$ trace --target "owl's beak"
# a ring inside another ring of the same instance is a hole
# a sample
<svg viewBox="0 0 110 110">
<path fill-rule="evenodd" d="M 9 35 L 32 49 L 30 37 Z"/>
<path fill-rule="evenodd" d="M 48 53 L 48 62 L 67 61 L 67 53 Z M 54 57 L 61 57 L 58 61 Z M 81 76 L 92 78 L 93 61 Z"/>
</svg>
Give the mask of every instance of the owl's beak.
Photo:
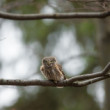
<svg viewBox="0 0 110 110">
<path fill-rule="evenodd" d="M 50 64 L 48 65 L 53 66 L 53 63 L 51 62 L 48 63 Z"/>
<path fill-rule="evenodd" d="M 48 67 L 51 67 L 51 63 L 49 61 L 47 64 Z"/>
</svg>

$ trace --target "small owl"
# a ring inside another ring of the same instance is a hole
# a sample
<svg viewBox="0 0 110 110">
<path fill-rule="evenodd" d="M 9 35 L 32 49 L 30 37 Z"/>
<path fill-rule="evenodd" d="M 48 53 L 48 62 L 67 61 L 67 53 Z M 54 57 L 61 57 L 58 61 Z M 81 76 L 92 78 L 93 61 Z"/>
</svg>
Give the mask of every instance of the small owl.
<svg viewBox="0 0 110 110">
<path fill-rule="evenodd" d="M 63 80 L 67 79 L 66 78 L 62 70 L 62 69 L 61 65 L 58 64 L 55 58 L 56 57 L 44 57 L 42 60 L 42 66 L 40 68 L 41 71 L 44 76 L 49 80 L 56 82 Z"/>
</svg>

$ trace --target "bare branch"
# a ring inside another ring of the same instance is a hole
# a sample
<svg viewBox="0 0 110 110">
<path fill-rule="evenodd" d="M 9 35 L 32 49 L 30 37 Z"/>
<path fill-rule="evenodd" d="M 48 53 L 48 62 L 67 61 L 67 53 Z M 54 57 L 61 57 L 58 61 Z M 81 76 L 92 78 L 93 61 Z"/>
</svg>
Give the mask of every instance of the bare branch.
<svg viewBox="0 0 110 110">
<path fill-rule="evenodd" d="M 77 81 L 78 82 L 73 82 L 73 83 L 76 87 L 80 87 L 84 86 L 95 83 L 96 82 L 106 79 L 110 78 L 110 75 L 106 76 L 98 77 L 96 78 L 84 81 L 79 82 Z"/>
<path fill-rule="evenodd" d="M 85 80 L 95 78 L 103 76 L 107 74 L 110 70 L 110 64 L 109 62 L 101 72 L 100 72 L 89 74 L 81 75 L 73 77 L 68 79 L 68 83 L 69 81 L 71 84 L 71 82 Z"/>
<path fill-rule="evenodd" d="M 0 85 L 4 85 L 19 86 L 42 86 L 46 87 L 49 86 L 53 87 L 60 86 L 65 86 L 65 87 L 69 86 L 76 87 L 80 87 L 84 86 L 97 82 L 105 79 L 110 78 L 110 73 L 109 75 L 110 67 L 110 63 L 108 63 L 104 69 L 100 72 L 89 74 L 76 76 L 63 81 L 57 82 L 59 83 L 54 83 L 50 81 L 46 80 L 27 80 L 29 81 L 23 80 L 17 80 L 19 79 L 15 80 L 12 80 L 0 79 Z"/>
<path fill-rule="evenodd" d="M 66 19 L 81 18 L 105 18 L 109 16 L 110 16 L 110 11 L 98 12 L 81 12 L 77 13 L 79 12 L 67 13 L 61 13 L 47 14 L 13 14 L 0 11 L 0 18 L 8 19 L 13 20 L 32 20 L 47 19 Z"/>
</svg>

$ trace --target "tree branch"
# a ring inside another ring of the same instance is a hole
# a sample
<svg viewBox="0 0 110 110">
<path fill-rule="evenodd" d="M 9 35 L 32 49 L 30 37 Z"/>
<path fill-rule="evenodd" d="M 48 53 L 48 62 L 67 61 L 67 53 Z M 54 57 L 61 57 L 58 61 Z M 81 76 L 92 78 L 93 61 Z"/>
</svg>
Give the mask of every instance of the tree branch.
<svg viewBox="0 0 110 110">
<path fill-rule="evenodd" d="M 99 81 L 110 78 L 110 75 L 106 76 L 98 77 L 96 78 L 84 81 L 79 82 L 77 81 L 78 82 L 73 82 L 73 83 L 76 87 L 80 87 L 92 84 Z"/>
<path fill-rule="evenodd" d="M 102 80 L 110 78 L 110 72 L 109 74 L 110 68 L 110 61 L 101 72 L 100 72 L 89 74 L 76 76 L 63 81 L 57 82 L 59 83 L 54 83 L 50 81 L 46 80 L 27 80 L 29 81 L 24 80 L 20 80 L 16 79 L 17 80 L 12 80 L 0 79 L 0 85 L 4 85 L 19 86 L 42 86 L 46 87 L 49 86 L 54 87 L 63 86 L 67 87 L 68 86 L 76 87 L 80 87 L 88 85 Z"/>
<path fill-rule="evenodd" d="M 110 71 L 110 61 L 101 72 L 100 72 L 89 74 L 82 75 L 76 76 L 73 77 L 68 79 L 68 83 L 69 81 L 70 83 L 76 81 L 87 80 L 88 79 L 95 78 L 99 77 L 104 76 Z"/>
<path fill-rule="evenodd" d="M 13 20 L 32 20 L 47 19 L 66 19 L 81 18 L 105 18 L 109 16 L 110 16 L 110 11 L 98 12 L 82 12 L 76 13 L 78 12 L 68 13 L 61 13 L 47 14 L 13 14 L 0 11 L 0 18 L 8 19 Z"/>
</svg>

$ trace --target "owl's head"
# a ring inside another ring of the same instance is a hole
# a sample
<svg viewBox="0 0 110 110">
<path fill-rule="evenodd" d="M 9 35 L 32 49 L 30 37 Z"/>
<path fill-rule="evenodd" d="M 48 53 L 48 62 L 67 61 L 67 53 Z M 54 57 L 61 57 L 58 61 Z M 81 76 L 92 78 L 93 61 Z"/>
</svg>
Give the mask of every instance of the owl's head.
<svg viewBox="0 0 110 110">
<path fill-rule="evenodd" d="M 42 64 L 47 67 L 52 67 L 56 62 L 56 61 L 55 57 L 44 57 L 42 60 Z"/>
</svg>

